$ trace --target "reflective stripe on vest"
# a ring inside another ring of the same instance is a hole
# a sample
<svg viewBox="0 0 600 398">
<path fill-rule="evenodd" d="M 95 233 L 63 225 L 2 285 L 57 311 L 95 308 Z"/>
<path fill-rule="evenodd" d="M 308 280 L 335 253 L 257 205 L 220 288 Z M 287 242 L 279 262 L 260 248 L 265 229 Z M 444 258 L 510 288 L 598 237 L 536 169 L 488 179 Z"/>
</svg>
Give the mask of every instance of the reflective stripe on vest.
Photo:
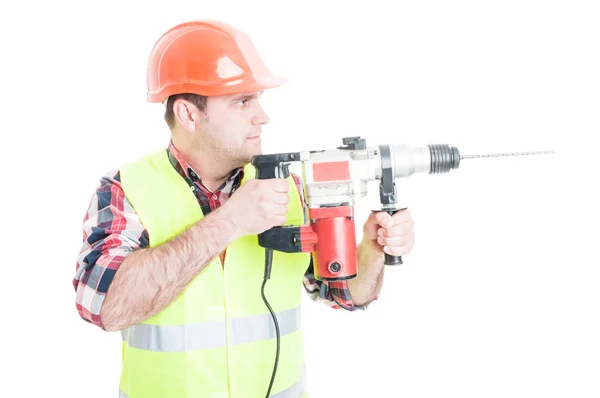
<svg viewBox="0 0 600 398">
<path fill-rule="evenodd" d="M 302 372 L 298 380 L 292 385 L 286 389 L 269 397 L 273 398 L 298 398 L 302 396 L 307 393 L 306 370 L 303 366 Z M 119 388 L 119 398 L 129 398 L 129 396 L 123 391 Z M 214 394 L 215 398 L 220 397 L 226 397 L 229 395 L 226 393 L 218 393 Z"/>
<path fill-rule="evenodd" d="M 131 347 L 144 350 L 163 352 L 184 352 L 202 349 L 218 348 L 227 346 L 227 332 L 223 321 L 207 321 L 198 323 L 178 325 L 165 325 L 139 324 L 122 331 L 122 338 Z M 231 341 L 229 345 L 235 345 L 277 338 L 274 325 L 270 313 L 239 318 L 230 320 Z M 278 321 L 281 336 L 300 330 L 300 307 L 291 309 L 275 313 Z"/>
</svg>

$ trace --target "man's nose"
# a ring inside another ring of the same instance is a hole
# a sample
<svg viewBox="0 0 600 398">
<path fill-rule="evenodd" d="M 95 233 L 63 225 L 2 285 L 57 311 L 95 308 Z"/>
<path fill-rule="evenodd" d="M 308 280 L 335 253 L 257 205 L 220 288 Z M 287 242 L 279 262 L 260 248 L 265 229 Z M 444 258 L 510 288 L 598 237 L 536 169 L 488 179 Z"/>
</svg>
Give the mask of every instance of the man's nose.
<svg viewBox="0 0 600 398">
<path fill-rule="evenodd" d="M 252 125 L 267 124 L 269 121 L 269 117 L 260 105 L 258 103 L 257 108 L 258 106 L 257 113 L 251 120 Z"/>
</svg>

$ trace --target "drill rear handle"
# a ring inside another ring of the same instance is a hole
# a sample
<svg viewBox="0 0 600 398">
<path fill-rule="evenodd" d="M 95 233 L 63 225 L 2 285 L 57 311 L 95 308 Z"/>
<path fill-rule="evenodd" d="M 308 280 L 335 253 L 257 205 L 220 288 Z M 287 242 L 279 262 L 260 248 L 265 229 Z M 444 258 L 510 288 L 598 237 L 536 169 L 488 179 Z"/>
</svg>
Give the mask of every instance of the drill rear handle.
<svg viewBox="0 0 600 398">
<path fill-rule="evenodd" d="M 311 252 L 315 250 L 315 245 L 318 239 L 310 225 L 292 226 L 281 226 L 273 227 L 258 235 L 258 241 L 260 246 L 266 249 L 275 250 L 288 253 Z M 286 179 L 290 176 L 289 169 L 289 165 L 291 161 L 295 161 L 300 159 L 300 153 L 278 153 L 280 154 L 257 155 L 253 157 L 252 162 L 256 170 L 256 178 L 260 179 L 281 178 Z"/>
<path fill-rule="evenodd" d="M 289 162 L 300 160 L 300 153 L 278 153 L 280 154 L 257 155 L 253 157 L 251 163 L 255 166 L 257 179 L 282 178 L 289 178 Z"/>
</svg>

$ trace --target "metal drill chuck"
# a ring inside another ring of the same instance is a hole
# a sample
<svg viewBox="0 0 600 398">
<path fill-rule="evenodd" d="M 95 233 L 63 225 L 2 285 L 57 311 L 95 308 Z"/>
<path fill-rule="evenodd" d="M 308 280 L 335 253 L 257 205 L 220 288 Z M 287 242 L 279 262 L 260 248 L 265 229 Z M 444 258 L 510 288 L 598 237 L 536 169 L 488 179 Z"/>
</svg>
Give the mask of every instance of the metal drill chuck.
<svg viewBox="0 0 600 398">
<path fill-rule="evenodd" d="M 429 174 L 435 174 L 446 173 L 453 169 L 457 169 L 459 166 L 461 157 L 457 147 L 451 147 L 445 144 L 432 144 L 428 146 L 430 153 L 430 169 Z"/>
</svg>

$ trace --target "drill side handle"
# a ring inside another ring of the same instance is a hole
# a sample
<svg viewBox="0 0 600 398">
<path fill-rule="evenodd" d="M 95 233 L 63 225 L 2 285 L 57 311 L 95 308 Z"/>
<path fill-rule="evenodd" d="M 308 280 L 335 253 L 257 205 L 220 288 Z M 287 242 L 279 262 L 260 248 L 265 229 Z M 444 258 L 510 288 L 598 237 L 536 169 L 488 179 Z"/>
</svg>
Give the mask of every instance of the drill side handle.
<svg viewBox="0 0 600 398">
<path fill-rule="evenodd" d="M 393 215 L 397 212 L 406 208 L 395 208 L 396 198 L 396 190 L 394 180 L 393 164 L 389 145 L 380 145 L 379 148 L 381 157 L 382 175 L 379 188 L 380 198 L 383 208 L 381 211 L 386 211 L 388 214 Z M 402 256 L 395 256 L 385 253 L 384 264 L 387 265 L 403 265 Z"/>
</svg>

